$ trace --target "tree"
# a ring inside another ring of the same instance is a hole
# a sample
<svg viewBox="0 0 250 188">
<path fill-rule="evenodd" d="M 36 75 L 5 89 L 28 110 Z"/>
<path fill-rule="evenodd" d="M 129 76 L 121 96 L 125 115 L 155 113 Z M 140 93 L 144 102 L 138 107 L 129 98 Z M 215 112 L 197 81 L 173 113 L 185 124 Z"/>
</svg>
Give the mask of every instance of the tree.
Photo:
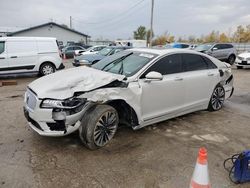
<svg viewBox="0 0 250 188">
<path fill-rule="evenodd" d="M 139 40 L 145 40 L 146 38 L 147 30 L 146 32 L 146 27 L 144 26 L 139 26 L 137 30 L 135 31 L 134 32 L 134 39 Z"/>
<path fill-rule="evenodd" d="M 219 37 L 219 41 L 222 42 L 229 42 L 230 40 L 226 34 L 225 33 L 221 33 Z"/>
</svg>

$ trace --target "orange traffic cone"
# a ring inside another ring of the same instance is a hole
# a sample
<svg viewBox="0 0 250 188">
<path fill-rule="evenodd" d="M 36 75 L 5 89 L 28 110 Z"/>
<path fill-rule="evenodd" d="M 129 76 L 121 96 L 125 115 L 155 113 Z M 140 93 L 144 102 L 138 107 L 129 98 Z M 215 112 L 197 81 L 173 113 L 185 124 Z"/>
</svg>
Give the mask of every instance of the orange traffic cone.
<svg viewBox="0 0 250 188">
<path fill-rule="evenodd" d="M 207 150 L 204 148 L 200 148 L 198 157 L 195 168 L 191 181 L 190 186 L 190 188 L 211 188 L 209 177 L 208 169 L 207 156 Z"/>
</svg>

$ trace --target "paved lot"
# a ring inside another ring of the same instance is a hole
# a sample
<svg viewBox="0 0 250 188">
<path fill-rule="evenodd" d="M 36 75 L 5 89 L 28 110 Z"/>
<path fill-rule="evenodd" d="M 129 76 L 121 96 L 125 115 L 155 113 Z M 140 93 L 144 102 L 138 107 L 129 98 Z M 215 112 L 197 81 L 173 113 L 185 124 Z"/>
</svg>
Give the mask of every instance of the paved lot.
<svg viewBox="0 0 250 188">
<path fill-rule="evenodd" d="M 227 172 L 223 168 L 222 164 L 224 159 L 245 149 L 250 149 L 249 135 L 250 131 L 250 70 L 234 70 L 235 80 L 235 94 L 225 105 L 221 111 L 212 113 L 206 111 L 198 112 L 167 121 L 135 131 L 125 127 L 119 129 L 113 141 L 105 148 L 94 151 L 90 151 L 82 146 L 77 133 L 61 138 L 49 138 L 39 136 L 28 127 L 22 111 L 23 97 L 27 84 L 37 78 L 17 78 L 19 85 L 0 87 L 0 103 L 1 107 L 0 114 L 0 187 L 68 187 L 157 187 L 180 188 L 188 187 L 195 163 L 199 146 L 204 146 L 208 148 L 210 177 L 213 188 L 236 187 L 248 188 L 250 184 L 235 186 L 229 181 Z"/>
</svg>

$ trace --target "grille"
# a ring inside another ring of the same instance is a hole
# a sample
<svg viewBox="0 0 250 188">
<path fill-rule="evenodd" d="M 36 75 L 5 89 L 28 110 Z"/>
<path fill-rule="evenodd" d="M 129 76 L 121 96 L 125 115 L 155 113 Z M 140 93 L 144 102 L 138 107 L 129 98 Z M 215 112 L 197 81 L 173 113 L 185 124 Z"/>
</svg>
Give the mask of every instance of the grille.
<svg viewBox="0 0 250 188">
<path fill-rule="evenodd" d="M 35 106 L 36 108 L 37 99 L 36 95 L 31 91 L 28 89 L 25 95 L 25 101 L 28 107 L 32 110 L 34 110 Z"/>
</svg>

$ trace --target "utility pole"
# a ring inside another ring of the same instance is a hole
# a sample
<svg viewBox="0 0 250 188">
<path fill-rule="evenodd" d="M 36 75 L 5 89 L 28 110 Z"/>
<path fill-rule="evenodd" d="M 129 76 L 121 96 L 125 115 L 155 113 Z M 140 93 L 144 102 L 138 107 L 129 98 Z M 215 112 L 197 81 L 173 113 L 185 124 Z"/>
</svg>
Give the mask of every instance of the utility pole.
<svg viewBox="0 0 250 188">
<path fill-rule="evenodd" d="M 70 15 L 70 29 L 72 29 L 72 17 Z"/>
<path fill-rule="evenodd" d="M 154 0 L 150 0 L 152 1 L 151 10 L 151 15 L 150 30 L 150 38 L 149 42 L 150 40 L 150 45 L 148 46 L 152 47 L 152 43 L 153 33 L 153 19 L 154 5 Z"/>
</svg>

